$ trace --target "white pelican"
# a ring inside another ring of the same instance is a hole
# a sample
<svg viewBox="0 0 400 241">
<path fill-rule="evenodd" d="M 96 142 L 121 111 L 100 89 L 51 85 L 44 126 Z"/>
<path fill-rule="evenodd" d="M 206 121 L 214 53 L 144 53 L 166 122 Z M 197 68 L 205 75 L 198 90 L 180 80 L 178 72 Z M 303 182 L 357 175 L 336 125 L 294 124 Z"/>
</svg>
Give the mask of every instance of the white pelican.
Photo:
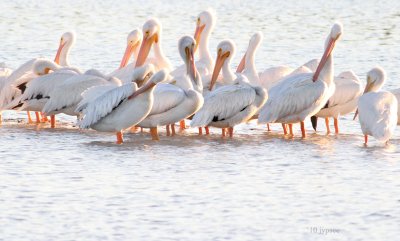
<svg viewBox="0 0 400 241">
<path fill-rule="evenodd" d="M 359 120 L 364 137 L 364 144 L 367 145 L 368 141 L 368 134 L 381 141 L 387 143 L 393 134 L 398 120 L 397 112 L 398 108 L 398 102 L 395 96 L 391 93 L 387 91 L 379 91 L 385 82 L 385 73 L 383 69 L 379 67 L 375 67 L 367 73 L 367 84 L 365 88 L 364 93 L 359 99 L 358 104 L 358 108 L 354 117 L 354 120 L 359 113 Z"/>
<path fill-rule="evenodd" d="M 328 135 L 330 132 L 329 121 L 329 117 L 333 117 L 334 121 L 335 133 L 338 134 L 339 132 L 338 121 L 338 117 L 355 111 L 357 107 L 358 98 L 362 95 L 362 85 L 359 79 L 353 71 L 346 71 L 341 73 L 336 77 L 334 78 L 335 86 L 335 92 L 322 109 L 318 113 L 311 117 L 312 125 L 315 131 L 317 126 L 317 118 L 320 117 L 325 118 L 326 129 Z"/>
<path fill-rule="evenodd" d="M 136 125 L 143 128 L 150 128 L 152 134 L 153 140 L 159 140 L 156 127 L 166 125 L 167 127 L 167 136 L 169 133 L 169 125 L 171 125 L 172 131 L 172 135 L 174 135 L 174 123 L 175 123 L 192 115 L 200 109 L 204 101 L 201 92 L 203 88 L 200 75 L 196 69 L 194 62 L 194 55 L 195 41 L 192 37 L 184 36 L 179 41 L 178 48 L 181 56 L 186 66 L 187 72 L 182 76 L 175 78 L 176 83 L 175 85 L 167 84 L 160 84 L 155 88 L 154 95 L 154 103 L 150 113 L 144 120 Z"/>
<path fill-rule="evenodd" d="M 210 76 L 212 73 L 214 65 L 214 61 L 209 50 L 209 39 L 212 32 L 215 26 L 215 16 L 213 12 L 209 10 L 201 12 L 198 16 L 196 22 L 196 27 L 195 31 L 194 36 L 196 42 L 195 49 L 195 54 L 198 48 L 199 58 L 195 63 L 197 69 L 199 73 L 202 78 L 203 85 L 208 87 L 209 83 L 204 82 L 210 80 Z M 185 64 L 178 67 L 178 68 L 171 72 L 171 76 L 179 76 L 185 74 L 186 70 Z"/>
<path fill-rule="evenodd" d="M 225 128 L 228 128 L 228 133 L 231 138 L 233 135 L 233 127 L 250 119 L 265 102 L 267 98 L 267 92 L 263 88 L 250 85 L 246 77 L 240 74 L 235 74 L 230 68 L 230 62 L 235 52 L 235 47 L 233 42 L 229 40 L 225 40 L 220 43 L 217 48 L 218 53 L 209 89 L 211 91 L 205 97 L 203 106 L 194 116 L 190 125 L 193 127 L 212 126 L 222 128 L 222 135 L 225 135 Z M 215 84 L 218 76 L 222 68 L 222 81 L 227 84 L 213 90 Z"/>
<path fill-rule="evenodd" d="M 140 44 L 141 46 L 142 38 L 142 31 L 138 29 L 136 29 L 129 33 L 129 34 L 127 38 L 127 46 L 120 64 L 119 68 L 108 75 L 109 76 L 116 77 L 121 80 L 125 83 L 127 83 L 131 82 L 132 72 L 134 71 L 135 67 L 135 61 L 129 64 L 128 63 L 132 55 L 134 55 L 134 59 L 136 60 L 138 55 Z"/>
<path fill-rule="evenodd" d="M 7 77 L 7 78 L 0 82 L 0 112 L 5 106 L 9 106 L 11 101 L 19 97 L 26 87 L 26 83 L 35 78 L 38 77 L 34 72 L 34 66 L 39 62 L 48 60 L 41 58 L 35 58 L 26 62 L 13 71 Z M 69 64 L 68 59 L 70 50 L 73 45 L 75 41 L 75 34 L 72 32 L 65 32 L 61 37 L 60 42 L 55 59 L 55 62 L 63 66 L 68 66 Z M 36 114 L 37 122 L 40 122 L 38 111 Z M 28 115 L 29 123 L 32 123 L 29 112 L 28 110 Z"/>
<path fill-rule="evenodd" d="M 38 112 L 42 110 L 45 104 L 49 99 L 49 95 L 54 88 L 59 85 L 63 84 L 64 81 L 71 77 L 75 75 L 81 74 L 80 71 L 75 68 L 71 67 L 62 67 L 58 65 L 51 61 L 43 61 L 35 64 L 34 68 L 36 73 L 41 76 L 31 80 L 26 84 L 26 88 L 24 92 L 20 97 L 15 100 L 18 101 L 17 105 L 13 106 L 13 109 L 34 111 Z M 54 128 L 55 126 L 55 120 L 54 116 L 51 116 L 51 127 Z"/>
<path fill-rule="evenodd" d="M 96 91 L 91 91 L 91 89 L 84 93 L 82 102 L 78 106 L 76 112 L 82 112 L 84 118 L 78 122 L 79 126 L 84 129 L 91 128 L 98 131 L 107 132 L 116 132 L 117 138 L 117 143 L 120 144 L 123 142 L 122 130 L 137 124 L 145 118 L 149 113 L 153 104 L 153 91 L 156 84 L 165 80 L 167 76 L 167 72 L 165 70 L 161 70 L 152 76 L 139 90 L 136 83 L 132 82 L 110 90 L 107 90 L 95 98 L 92 97 L 93 92 L 97 92 L 100 87 L 93 87 Z"/>
<path fill-rule="evenodd" d="M 400 102 L 400 88 L 398 89 L 390 91 L 394 94 L 397 99 L 398 103 Z M 398 113 L 397 111 L 398 119 L 398 123 L 396 124 L 400 125 L 400 105 L 398 105 Z"/>
<path fill-rule="evenodd" d="M 156 71 L 163 69 L 170 71 L 171 69 L 171 65 L 169 61 L 165 56 L 162 50 L 161 45 L 161 23 L 156 19 L 147 20 L 143 26 L 143 39 L 138 55 L 135 65 L 135 67 L 139 67 L 147 63 L 152 63 L 155 67 Z M 154 55 L 152 58 L 148 58 L 149 53 L 153 45 Z M 146 62 L 147 58 L 149 60 Z"/>
<path fill-rule="evenodd" d="M 301 122 L 302 137 L 305 138 L 306 135 L 304 127 L 304 122 L 305 118 L 315 115 L 327 102 L 329 98 L 333 95 L 335 88 L 333 77 L 333 63 L 332 52 L 336 42 L 342 33 L 342 25 L 337 23 L 332 26 L 329 36 L 325 43 L 325 50 L 319 65 L 315 73 L 306 73 L 293 75 L 286 78 L 281 81 L 269 91 L 270 96 L 267 102 L 260 111 L 258 122 L 260 123 L 275 123 L 273 122 L 289 124 Z"/>
</svg>

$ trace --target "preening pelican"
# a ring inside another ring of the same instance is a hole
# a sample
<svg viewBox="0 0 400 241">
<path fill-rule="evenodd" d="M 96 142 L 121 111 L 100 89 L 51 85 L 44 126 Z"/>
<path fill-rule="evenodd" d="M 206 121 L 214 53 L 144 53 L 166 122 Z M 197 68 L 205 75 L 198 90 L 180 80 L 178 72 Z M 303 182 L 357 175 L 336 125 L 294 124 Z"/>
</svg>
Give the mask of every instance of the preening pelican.
<svg viewBox="0 0 400 241">
<path fill-rule="evenodd" d="M 138 29 L 136 29 L 129 33 L 129 34 L 127 38 L 127 46 L 120 64 L 119 68 L 108 75 L 109 76 L 115 77 L 121 80 L 125 83 L 127 83 L 131 82 L 132 72 L 134 71 L 136 62 L 135 62 L 138 56 L 139 49 L 142 42 L 142 31 Z M 128 63 L 132 55 L 134 55 L 134 57 L 135 61 L 129 64 Z"/>
<path fill-rule="evenodd" d="M 166 84 L 160 84 L 155 88 L 154 95 L 154 102 L 151 111 L 147 117 L 136 126 L 146 128 L 150 128 L 151 130 L 153 140 L 159 140 L 157 129 L 158 126 L 167 125 L 167 134 L 169 134 L 169 125 L 172 129 L 172 136 L 174 133 L 174 123 L 182 120 L 192 115 L 200 109 L 204 101 L 201 92 L 203 88 L 200 75 L 196 69 L 194 62 L 194 55 L 195 41 L 192 37 L 184 36 L 179 41 L 178 46 L 179 52 L 186 66 L 187 72 L 182 76 L 175 78 L 176 85 Z"/>
<path fill-rule="evenodd" d="M 147 59 L 148 59 L 147 63 L 152 63 L 155 67 L 156 71 L 163 69 L 170 71 L 171 69 L 171 65 L 169 61 L 165 56 L 162 50 L 161 45 L 161 23 L 156 19 L 149 19 L 143 26 L 143 39 L 138 55 L 135 65 L 135 67 L 139 67 L 145 64 Z M 148 58 L 149 53 L 153 45 L 154 55 L 152 58 Z"/>
<path fill-rule="evenodd" d="M 269 92 L 269 98 L 267 102 L 262 108 L 260 112 L 258 121 L 260 124 L 265 123 L 275 123 L 273 122 L 288 124 L 301 122 L 302 137 L 305 138 L 306 135 L 304 125 L 304 119 L 314 115 L 326 104 L 329 98 L 333 95 L 335 88 L 333 77 L 333 63 L 332 52 L 336 42 L 342 33 L 342 25 L 337 23 L 332 26 L 329 36 L 325 43 L 325 50 L 315 74 L 309 73 L 297 74 L 288 77 L 279 82 L 276 86 L 272 87 Z"/>
<path fill-rule="evenodd" d="M 233 42 L 229 40 L 225 40 L 220 43 L 217 48 L 217 57 L 209 88 L 210 92 L 205 96 L 203 107 L 194 115 L 190 125 L 193 127 L 212 126 L 222 128 L 224 137 L 225 133 L 225 128 L 228 128 L 228 133 L 231 138 L 233 135 L 233 129 L 235 125 L 245 122 L 250 119 L 265 102 L 267 98 L 267 92 L 263 88 L 250 85 L 246 77 L 240 74 L 235 74 L 230 68 L 230 62 L 235 52 L 235 47 Z M 227 84 L 213 90 L 215 84 L 218 76 L 222 68 L 222 81 Z"/>
<path fill-rule="evenodd" d="M 122 130 L 137 124 L 140 122 L 149 114 L 153 104 L 153 90 L 157 83 L 164 81 L 167 77 L 167 73 L 165 70 L 161 70 L 152 76 L 139 90 L 135 81 L 107 91 L 93 99 L 90 93 L 91 88 L 88 90 L 89 94 L 83 94 L 83 100 L 78 106 L 76 112 L 82 112 L 84 118 L 78 122 L 80 128 L 91 128 L 98 131 L 107 132 L 117 132 L 117 143 L 120 144 L 123 142 Z M 100 87 L 92 87 L 96 89 Z M 89 101 L 85 99 L 89 97 Z"/>
<path fill-rule="evenodd" d="M 368 142 L 368 135 L 372 136 L 378 140 L 387 143 L 393 134 L 398 121 L 397 110 L 398 112 L 398 102 L 395 96 L 391 93 L 387 91 L 379 91 L 384 84 L 386 76 L 384 70 L 378 66 L 368 72 L 367 77 L 367 84 L 365 88 L 364 93 L 359 99 L 358 104 L 358 108 L 354 117 L 354 120 L 359 113 L 359 120 L 363 134 L 364 134 L 365 146 Z"/>
<path fill-rule="evenodd" d="M 359 98 L 362 94 L 362 85 L 359 79 L 353 71 L 345 71 L 340 74 L 334 78 L 335 86 L 335 92 L 322 109 L 318 113 L 311 117 L 311 119 L 314 130 L 316 130 L 317 124 L 317 118 L 320 117 L 325 118 L 326 130 L 327 128 L 327 134 L 330 134 L 329 119 L 331 116 L 334 120 L 335 133 L 339 134 L 338 117 L 355 111 L 357 107 L 357 103 Z"/>
</svg>

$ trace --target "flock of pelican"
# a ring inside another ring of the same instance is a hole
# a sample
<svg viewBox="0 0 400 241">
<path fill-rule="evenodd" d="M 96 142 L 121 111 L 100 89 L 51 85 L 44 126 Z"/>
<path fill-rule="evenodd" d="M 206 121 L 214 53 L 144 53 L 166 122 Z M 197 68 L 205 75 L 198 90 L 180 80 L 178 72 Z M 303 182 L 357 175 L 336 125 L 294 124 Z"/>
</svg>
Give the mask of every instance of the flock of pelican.
<svg viewBox="0 0 400 241">
<path fill-rule="evenodd" d="M 330 131 L 329 118 L 333 118 L 335 133 L 339 133 L 338 117 L 355 111 L 354 120 L 358 114 L 366 145 L 370 135 L 381 141 L 388 142 L 400 120 L 398 105 L 400 89 L 390 92 L 380 90 L 385 81 L 385 71 L 380 67 L 375 67 L 367 73 L 367 83 L 363 92 L 363 84 L 353 71 L 345 71 L 334 77 L 333 53 L 336 44 L 343 32 L 341 23 L 336 23 L 332 26 L 325 43 L 325 49 L 320 60 L 314 59 L 295 69 L 285 66 L 277 66 L 258 72 L 255 66 L 255 54 L 264 37 L 257 31 L 250 39 L 248 47 L 236 71 L 232 69 L 231 63 L 236 51 L 235 43 L 231 40 L 223 40 L 217 45 L 216 55 L 209 51 L 209 39 L 215 25 L 215 16 L 209 11 L 203 11 L 197 16 L 194 37 L 184 36 L 178 41 L 178 50 L 184 63 L 173 70 L 169 61 L 162 51 L 161 24 L 157 19 L 149 19 L 143 26 L 142 31 L 136 28 L 128 35 L 126 49 L 118 69 L 108 74 L 92 69 L 83 72 L 77 68 L 70 66 L 68 59 L 70 50 L 75 41 L 75 35 L 69 31 L 62 35 L 54 61 L 41 58 L 32 59 L 13 71 L 5 67 L 0 68 L 0 111 L 7 110 L 27 111 L 29 123 L 33 123 L 30 112 L 35 113 L 37 123 L 50 122 L 53 129 L 55 125 L 55 115 L 61 113 L 77 117 L 79 127 L 84 129 L 89 128 L 104 132 L 115 132 L 119 144 L 123 142 L 123 131 L 127 129 L 149 128 L 153 140 L 159 140 L 157 127 L 166 126 L 167 136 L 175 135 L 175 124 L 179 123 L 180 130 L 187 128 L 185 120 L 190 120 L 190 127 L 197 127 L 200 134 L 209 134 L 209 127 L 222 128 L 222 136 L 233 137 L 234 126 L 257 118 L 259 124 L 265 124 L 280 123 L 285 135 L 293 136 L 293 124 L 300 123 L 302 138 L 306 137 L 304 121 L 311 117 L 312 126 L 316 130 L 318 117 L 324 118 L 328 135 Z M 196 52 L 199 58 L 195 62 Z"/>
</svg>

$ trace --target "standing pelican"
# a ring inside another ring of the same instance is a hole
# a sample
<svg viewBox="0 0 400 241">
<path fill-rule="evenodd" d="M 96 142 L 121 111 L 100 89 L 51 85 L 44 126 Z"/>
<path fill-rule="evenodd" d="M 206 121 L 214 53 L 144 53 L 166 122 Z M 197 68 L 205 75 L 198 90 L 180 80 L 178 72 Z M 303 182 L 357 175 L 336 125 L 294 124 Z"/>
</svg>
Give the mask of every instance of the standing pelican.
<svg viewBox="0 0 400 241">
<path fill-rule="evenodd" d="M 142 40 L 142 31 L 138 29 L 136 29 L 129 33 L 129 34 L 127 38 L 127 46 L 120 64 L 119 68 L 108 75 L 109 76 L 115 77 L 121 80 L 125 83 L 127 83 L 131 82 L 132 72 L 134 71 L 136 62 L 135 62 L 138 56 L 139 48 L 141 44 Z M 134 57 L 135 61 L 129 64 L 128 63 L 132 55 L 134 55 Z"/>
<path fill-rule="evenodd" d="M 314 130 L 316 130 L 317 124 L 317 118 L 321 117 L 325 118 L 326 129 L 328 135 L 330 132 L 329 121 L 329 117 L 333 117 L 334 121 L 335 133 L 339 134 L 338 117 L 341 115 L 345 115 L 352 112 L 356 110 L 359 97 L 362 95 L 362 86 L 361 82 L 358 78 L 353 71 L 345 71 L 340 74 L 334 78 L 335 86 L 336 86 L 335 91 L 331 98 L 330 98 L 326 104 L 318 113 L 311 117 L 311 119 Z"/>
<path fill-rule="evenodd" d="M 354 120 L 359 113 L 359 120 L 364 137 L 364 144 L 367 145 L 368 141 L 368 134 L 381 141 L 387 143 L 393 134 L 398 120 L 397 112 L 398 106 L 398 102 L 395 96 L 391 93 L 387 91 L 379 91 L 385 82 L 385 73 L 383 69 L 379 67 L 375 67 L 367 73 L 367 84 L 365 88 L 364 93 L 359 99 L 358 104 L 358 108 L 354 117 Z"/>
<path fill-rule="evenodd" d="M 333 95 L 335 88 L 333 77 L 333 63 L 332 52 L 336 42 L 342 34 L 342 25 L 337 23 L 332 26 L 329 36 L 325 43 L 325 50 L 315 74 L 305 73 L 293 75 L 286 78 L 281 81 L 269 91 L 270 96 L 267 102 L 260 111 L 258 123 L 272 123 L 276 122 L 280 123 L 289 124 L 301 122 L 302 137 L 305 138 L 306 136 L 304 125 L 304 119 L 314 115 L 326 104 L 329 98 Z"/>
<path fill-rule="evenodd" d="M 123 143 L 123 139 L 122 130 L 137 124 L 143 120 L 149 113 L 153 104 L 153 91 L 156 84 L 165 80 L 167 76 L 167 72 L 165 70 L 161 70 L 152 76 L 139 90 L 136 83 L 134 82 L 106 91 L 95 98 L 91 97 L 90 88 L 87 95 L 84 92 L 84 98 L 77 108 L 76 112 L 83 112 L 83 119 L 79 123 L 80 128 L 91 128 L 98 131 L 107 132 L 116 132 L 118 145 L 119 144 Z M 89 101 L 85 99 L 89 97 Z"/>
<path fill-rule="evenodd" d="M 135 65 L 135 67 L 139 67 L 145 64 L 152 46 L 154 46 L 153 51 L 154 49 L 154 54 L 153 58 L 149 58 L 148 63 L 154 64 L 156 71 L 163 69 L 166 69 L 167 71 L 171 71 L 171 65 L 169 61 L 165 56 L 162 50 L 161 45 L 161 23 L 156 19 L 149 19 L 143 26 L 143 39 L 138 55 Z"/>
<path fill-rule="evenodd" d="M 194 64 L 194 55 L 195 41 L 192 37 L 184 36 L 179 41 L 178 46 L 179 52 L 186 66 L 187 72 L 182 76 L 175 78 L 176 85 L 166 84 L 160 84 L 155 88 L 154 95 L 154 104 L 148 116 L 136 126 L 151 129 L 153 140 L 159 140 L 157 131 L 157 127 L 165 125 L 167 126 L 167 136 L 169 133 L 169 125 L 172 129 L 172 134 L 174 134 L 174 123 L 175 123 L 192 115 L 200 109 L 204 101 L 201 92 L 203 88 L 200 76 Z"/>
<path fill-rule="evenodd" d="M 228 133 L 231 138 L 233 135 L 233 129 L 235 125 L 245 122 L 250 119 L 265 102 L 267 98 L 267 93 L 263 88 L 250 85 L 246 77 L 240 74 L 236 75 L 230 68 L 230 62 L 235 52 L 235 47 L 233 42 L 229 40 L 225 40 L 220 43 L 217 48 L 217 57 L 209 88 L 209 92 L 205 97 L 203 106 L 194 116 L 191 122 L 192 127 L 212 126 L 222 128 L 222 135 L 225 135 L 225 128 L 228 128 Z M 218 76 L 222 68 L 222 81 L 227 84 L 213 90 L 215 84 Z"/>
</svg>

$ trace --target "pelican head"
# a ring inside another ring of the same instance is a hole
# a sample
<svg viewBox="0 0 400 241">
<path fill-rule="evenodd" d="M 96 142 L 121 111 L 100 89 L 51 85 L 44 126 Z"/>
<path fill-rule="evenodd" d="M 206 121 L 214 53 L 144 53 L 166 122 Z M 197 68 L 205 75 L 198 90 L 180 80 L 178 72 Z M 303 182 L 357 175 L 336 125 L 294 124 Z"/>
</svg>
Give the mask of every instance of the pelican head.
<svg viewBox="0 0 400 241">
<path fill-rule="evenodd" d="M 40 75 L 39 76 L 48 74 L 50 71 L 54 71 L 60 68 L 60 66 L 54 62 L 50 60 L 40 60 L 36 61 L 33 67 L 33 71 L 36 75 Z"/>
<path fill-rule="evenodd" d="M 138 67 L 144 64 L 149 53 L 153 43 L 158 43 L 161 31 L 161 26 L 160 22 L 156 19 L 149 19 L 143 26 L 143 39 L 139 52 L 135 67 Z"/>
<path fill-rule="evenodd" d="M 120 68 L 122 68 L 126 66 L 131 56 L 137 49 L 140 45 L 142 41 L 142 34 L 141 30 L 137 29 L 135 29 L 128 34 L 127 41 L 127 46 L 123 57 L 120 64 Z"/>
<path fill-rule="evenodd" d="M 331 56 L 331 54 L 335 46 L 336 41 L 338 40 L 341 35 L 343 31 L 343 27 L 341 23 L 335 23 L 331 28 L 331 30 L 329 35 L 325 43 L 325 50 L 320 62 L 315 72 L 313 77 L 313 81 L 317 80 L 322 69 L 325 65 L 327 61 Z"/>
<path fill-rule="evenodd" d="M 200 42 L 201 37 L 204 31 L 208 33 L 211 32 L 214 27 L 215 23 L 215 19 L 214 15 L 210 10 L 206 10 L 206 11 L 201 12 L 198 16 L 196 20 L 196 28 L 195 32 L 194 37 L 196 41 L 195 50 L 196 51 Z"/>
<path fill-rule="evenodd" d="M 72 32 L 65 32 L 61 37 L 59 45 L 56 56 L 54 62 L 58 64 L 65 65 L 67 65 L 67 63 L 60 63 L 60 59 L 61 55 L 65 49 L 68 50 L 75 42 L 75 34 Z"/>
<path fill-rule="evenodd" d="M 246 61 L 246 56 L 250 55 L 248 54 L 254 55 L 255 50 L 258 48 L 263 38 L 263 34 L 259 31 L 255 32 L 251 38 L 250 37 L 248 48 L 246 51 L 246 52 L 242 58 L 240 63 L 237 68 L 236 72 L 240 73 L 244 70 Z"/>
<path fill-rule="evenodd" d="M 154 65 L 150 64 L 147 64 L 140 67 L 136 68 L 133 72 L 132 82 L 136 82 L 138 86 L 139 87 L 140 87 L 149 80 L 152 75 L 154 74 L 155 70 Z"/>
<path fill-rule="evenodd" d="M 214 68 L 209 88 L 210 92 L 211 91 L 217 80 L 219 73 L 224 65 L 229 65 L 230 61 L 234 55 L 235 53 L 235 45 L 233 41 L 229 40 L 223 40 L 218 44 L 217 49 L 217 57 Z"/>
<path fill-rule="evenodd" d="M 371 92 L 375 92 L 379 90 L 383 85 L 386 79 L 386 74 L 383 68 L 378 66 L 370 70 L 367 74 L 367 84 L 365 88 L 364 93 Z"/>
<path fill-rule="evenodd" d="M 156 73 L 140 88 L 131 95 L 128 99 L 130 99 L 134 98 L 142 93 L 143 93 L 152 89 L 158 83 L 163 82 L 167 79 L 168 73 L 164 68 Z"/>
<path fill-rule="evenodd" d="M 189 74 L 192 79 L 196 79 L 196 69 L 194 61 L 194 50 L 196 41 L 190 36 L 184 36 L 179 40 L 178 45 L 179 52 L 187 68 L 187 74 Z"/>
</svg>

